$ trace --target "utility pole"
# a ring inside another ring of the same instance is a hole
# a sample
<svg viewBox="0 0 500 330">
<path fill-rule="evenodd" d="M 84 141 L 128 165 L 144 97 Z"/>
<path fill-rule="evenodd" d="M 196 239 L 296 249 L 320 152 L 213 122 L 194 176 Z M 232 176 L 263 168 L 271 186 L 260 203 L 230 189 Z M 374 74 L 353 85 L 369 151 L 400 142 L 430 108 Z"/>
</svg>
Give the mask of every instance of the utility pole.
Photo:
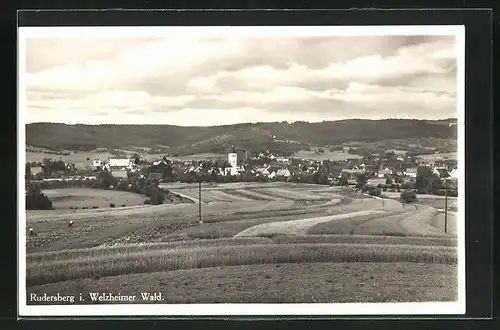
<svg viewBox="0 0 500 330">
<path fill-rule="evenodd" d="M 448 186 L 447 182 L 448 182 L 447 178 L 445 178 L 445 209 L 444 226 L 444 232 L 447 233 L 447 220 L 448 202 Z"/>
<path fill-rule="evenodd" d="M 201 186 L 202 182 L 200 178 L 199 183 L 199 204 L 198 202 L 199 206 L 199 224 L 202 224 L 203 223 L 201 213 Z"/>
</svg>

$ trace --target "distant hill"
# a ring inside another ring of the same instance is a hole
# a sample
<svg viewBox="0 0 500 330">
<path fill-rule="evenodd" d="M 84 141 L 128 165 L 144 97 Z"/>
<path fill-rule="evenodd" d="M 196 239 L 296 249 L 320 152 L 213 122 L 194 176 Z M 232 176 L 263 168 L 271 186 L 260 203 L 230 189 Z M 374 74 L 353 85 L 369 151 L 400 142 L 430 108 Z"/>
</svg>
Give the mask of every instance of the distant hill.
<svg viewBox="0 0 500 330">
<path fill-rule="evenodd" d="M 398 119 L 374 120 L 352 119 L 346 120 L 314 123 L 302 122 L 289 123 L 285 122 L 261 123 L 252 123 L 205 127 L 189 127 L 165 125 L 72 125 L 56 123 L 34 123 L 26 125 L 26 141 L 27 145 L 52 149 L 87 150 L 98 148 L 115 148 L 138 147 L 169 146 L 169 151 L 182 153 L 215 152 L 224 152 L 233 145 L 254 151 L 275 149 L 298 150 L 310 145 L 322 146 L 339 144 L 352 141 L 363 142 L 371 142 L 394 139 L 427 138 L 456 139 L 457 133 L 456 126 L 448 124 L 457 121 L 453 119 L 435 121 Z M 299 143 L 285 143 L 288 139 Z"/>
</svg>

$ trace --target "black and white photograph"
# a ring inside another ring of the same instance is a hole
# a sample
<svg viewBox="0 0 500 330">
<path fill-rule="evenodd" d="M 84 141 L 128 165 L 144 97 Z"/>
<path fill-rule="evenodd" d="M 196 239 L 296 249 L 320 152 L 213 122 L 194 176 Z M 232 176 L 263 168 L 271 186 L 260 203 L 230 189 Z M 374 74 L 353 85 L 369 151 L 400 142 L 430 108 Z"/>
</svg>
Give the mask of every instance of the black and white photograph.
<svg viewBox="0 0 500 330">
<path fill-rule="evenodd" d="M 465 314 L 464 116 L 464 26 L 312 26 L 19 27 L 18 143 L 19 311 L 22 316 L 145 315 L 390 315 Z"/>
</svg>

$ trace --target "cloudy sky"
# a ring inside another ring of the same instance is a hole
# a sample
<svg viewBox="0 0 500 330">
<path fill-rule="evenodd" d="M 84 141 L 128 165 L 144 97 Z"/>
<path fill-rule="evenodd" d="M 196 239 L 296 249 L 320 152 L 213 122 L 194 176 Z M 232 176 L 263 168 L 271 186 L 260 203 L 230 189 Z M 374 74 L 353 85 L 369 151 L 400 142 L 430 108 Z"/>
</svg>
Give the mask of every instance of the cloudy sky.
<svg viewBox="0 0 500 330">
<path fill-rule="evenodd" d="M 435 119 L 456 117 L 457 74 L 455 37 L 443 36 L 292 37 L 212 37 L 200 38 L 179 36 L 166 38 L 122 37 L 104 37 L 28 38 L 25 42 L 26 122 L 54 122 L 94 124 L 166 124 L 188 126 L 220 125 L 244 122 L 275 121 L 310 121 L 337 120 L 349 118 L 416 118 Z"/>
</svg>

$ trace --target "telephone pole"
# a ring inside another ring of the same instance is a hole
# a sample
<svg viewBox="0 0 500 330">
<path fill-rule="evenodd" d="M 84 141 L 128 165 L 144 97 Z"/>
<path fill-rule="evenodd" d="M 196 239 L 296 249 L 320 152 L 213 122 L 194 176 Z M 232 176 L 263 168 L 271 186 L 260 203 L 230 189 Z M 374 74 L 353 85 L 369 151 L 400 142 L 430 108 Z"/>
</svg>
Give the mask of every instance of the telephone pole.
<svg viewBox="0 0 500 330">
<path fill-rule="evenodd" d="M 448 186 L 447 182 L 448 182 L 447 178 L 445 178 L 445 209 L 444 226 L 444 232 L 447 233 L 447 220 L 448 202 Z"/>
<path fill-rule="evenodd" d="M 200 178 L 199 183 L 199 204 L 198 202 L 199 206 L 199 223 L 201 224 L 203 223 L 201 213 L 201 186 L 202 182 Z"/>
</svg>

